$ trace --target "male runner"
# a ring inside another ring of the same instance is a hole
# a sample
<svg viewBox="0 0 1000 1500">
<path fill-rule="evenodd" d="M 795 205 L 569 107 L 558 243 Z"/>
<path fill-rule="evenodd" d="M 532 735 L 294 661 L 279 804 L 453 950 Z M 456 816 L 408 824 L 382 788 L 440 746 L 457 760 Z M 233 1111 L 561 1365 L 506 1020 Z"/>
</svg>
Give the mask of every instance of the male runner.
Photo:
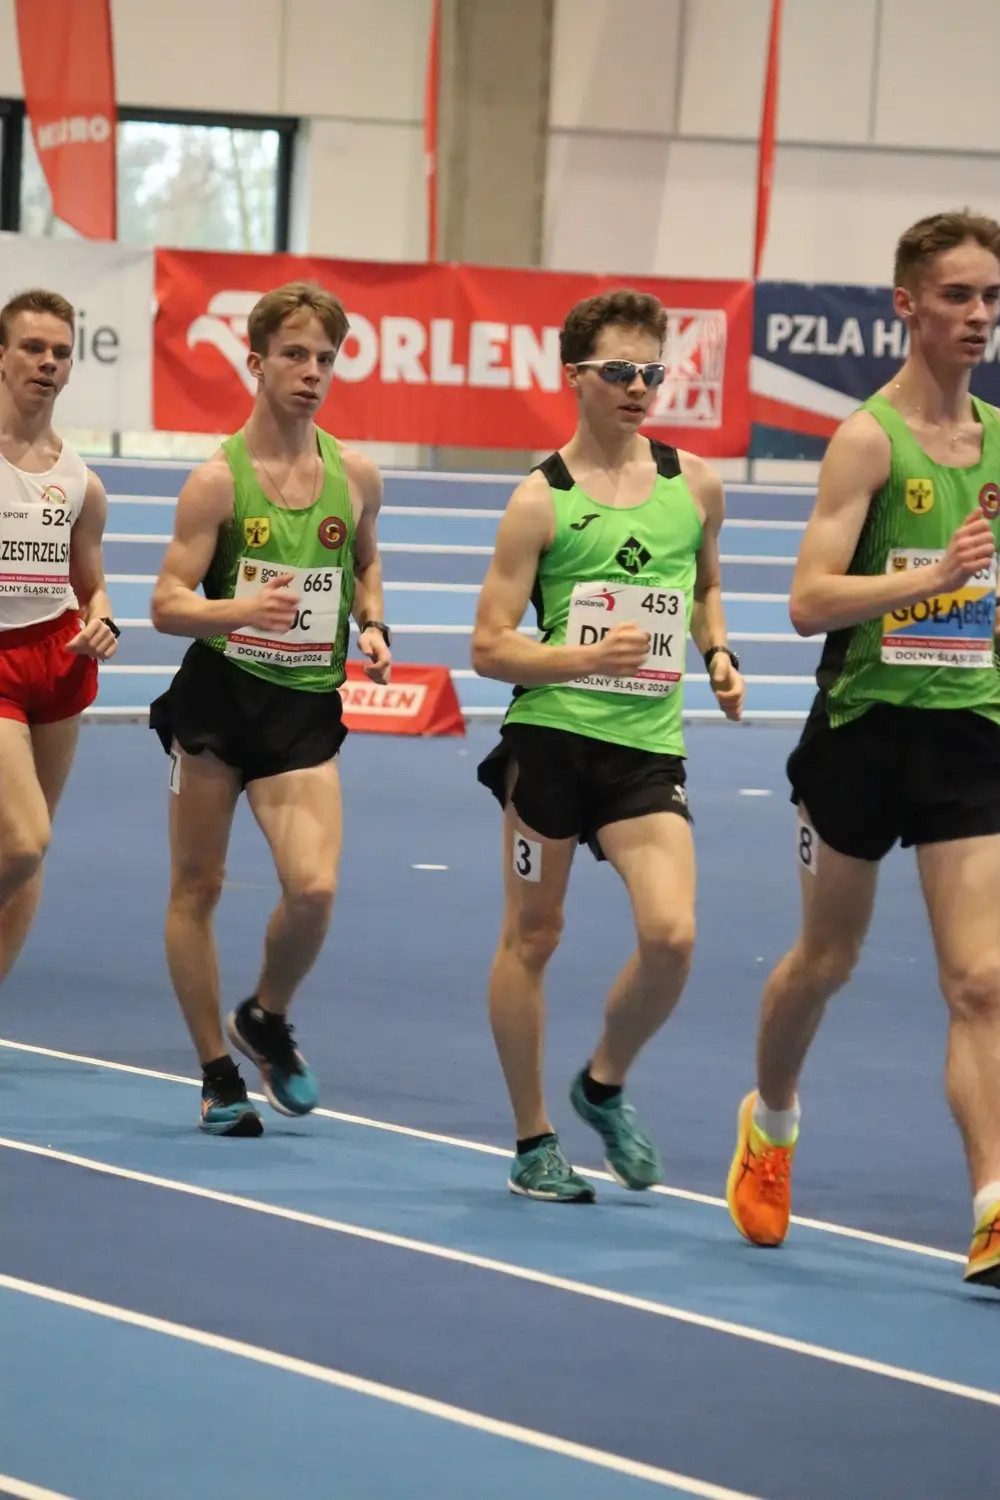
<svg viewBox="0 0 1000 1500">
<path fill-rule="evenodd" d="M 745 691 L 736 656 L 728 649 L 719 578 L 718 540 L 724 509 L 722 483 L 704 462 L 639 434 L 664 376 L 665 310 L 651 295 L 622 291 L 587 299 L 571 309 L 561 333 L 561 357 L 579 408 L 574 436 L 517 486 L 498 529 L 494 555 L 480 595 L 472 657 L 478 673 L 517 685 L 498 746 L 479 767 L 479 778 L 504 806 L 505 913 L 490 983 L 490 1016 L 515 1118 L 516 1152 L 508 1184 L 512 1192 L 549 1201 L 592 1202 L 595 1193 L 564 1156 L 542 1095 L 543 973 L 558 943 L 571 862 L 578 841 L 611 864 L 625 883 L 634 910 L 638 947 L 609 993 L 603 1036 L 571 1088 L 572 1107 L 603 1139 L 606 1163 L 621 1184 L 639 1191 L 661 1180 L 662 1162 L 622 1091 L 628 1068 L 676 1005 L 687 977 L 694 943 L 695 867 L 685 783 L 682 695 L 687 631 L 705 657 L 713 690 L 726 717 L 739 719 Z M 536 602 L 540 640 L 518 633 L 529 599 Z"/>
<path fill-rule="evenodd" d="M 247 425 L 187 479 L 178 501 L 174 533 L 152 598 L 153 623 L 164 633 L 195 637 L 170 688 L 151 708 L 151 723 L 171 757 L 170 832 L 172 871 L 165 944 L 171 977 L 203 1071 L 201 1129 L 215 1135 L 259 1135 L 264 1128 L 223 1039 L 213 913 L 220 896 L 233 814 L 242 789 L 273 855 L 282 895 L 267 929 L 262 966 L 254 993 L 227 1016 L 228 1039 L 260 1068 L 265 1095 L 276 1110 L 289 1115 L 307 1114 L 318 1101 L 317 1081 L 295 1043 L 287 1015 L 294 994 L 318 956 L 330 923 L 341 844 L 341 800 L 335 759 L 345 735 L 340 697 L 353 607 L 369 678 L 384 684 L 390 672 L 389 631 L 381 621 L 383 595 L 375 527 L 383 489 L 376 465 L 316 427 L 314 419 L 326 396 L 349 321 L 338 299 L 316 286 L 294 282 L 266 294 L 250 313 L 248 366 L 258 385 Z"/>
<path fill-rule="evenodd" d="M 0 982 L 10 971 L 26 939 L 41 897 L 43 859 L 50 843 L 52 818 L 72 765 L 82 712 L 97 696 L 98 663 L 114 655 L 118 635 L 106 590 L 101 553 L 108 501 L 100 480 L 52 428 L 54 404 L 71 374 L 76 313 L 65 297 L 45 289 L 31 289 L 12 298 L 0 311 Z"/>
<path fill-rule="evenodd" d="M 803 903 L 801 935 L 766 983 L 759 1029 L 757 1090 L 744 1098 L 728 1188 L 729 1207 L 739 1231 L 756 1244 L 778 1245 L 786 1236 L 790 1213 L 790 1173 L 800 1114 L 796 1083 L 827 1001 L 850 977 L 870 922 L 879 862 L 896 842 L 915 849 L 951 1026 L 946 1071 L 949 1101 L 963 1138 L 973 1188 L 975 1229 L 965 1278 L 1000 1285 L 1000 1009 L 1000 688 L 994 640 L 1000 500 L 1000 413 L 970 395 L 970 379 L 997 319 L 1000 290 L 1000 224 L 969 213 L 943 213 L 920 221 L 902 235 L 896 251 L 893 303 L 909 329 L 909 354 L 899 374 L 842 424 L 829 445 L 791 589 L 790 616 L 801 635 L 826 634 L 814 706 L 788 768 L 799 817 L 798 847 Z"/>
</svg>

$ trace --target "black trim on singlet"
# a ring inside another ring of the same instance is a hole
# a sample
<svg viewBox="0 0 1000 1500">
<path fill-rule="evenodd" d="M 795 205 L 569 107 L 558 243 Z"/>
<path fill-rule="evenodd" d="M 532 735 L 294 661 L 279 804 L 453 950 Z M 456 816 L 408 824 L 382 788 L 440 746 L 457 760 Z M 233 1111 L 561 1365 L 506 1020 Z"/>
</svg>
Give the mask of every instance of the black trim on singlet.
<svg viewBox="0 0 1000 1500">
<path fill-rule="evenodd" d="M 562 491 L 569 491 L 574 487 L 575 481 L 569 472 L 564 460 L 559 452 L 553 452 L 542 462 L 533 467 L 541 472 L 551 488 Z"/>
<path fill-rule="evenodd" d="M 575 482 L 561 454 L 557 450 L 533 468 L 542 473 L 551 488 L 562 491 L 570 491 L 574 486 Z M 662 443 L 654 439 L 648 439 L 658 475 L 667 479 L 672 479 L 680 476 L 682 471 L 678 451 L 673 447 Z"/>
</svg>

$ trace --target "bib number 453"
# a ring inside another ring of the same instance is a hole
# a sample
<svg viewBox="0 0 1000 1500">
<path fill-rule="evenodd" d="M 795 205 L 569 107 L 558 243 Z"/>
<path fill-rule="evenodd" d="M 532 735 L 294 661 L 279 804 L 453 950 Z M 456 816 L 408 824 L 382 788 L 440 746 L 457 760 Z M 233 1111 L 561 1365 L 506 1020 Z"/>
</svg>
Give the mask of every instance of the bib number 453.
<svg viewBox="0 0 1000 1500">
<path fill-rule="evenodd" d="M 650 592 L 641 600 L 640 607 L 651 614 L 673 616 L 677 615 L 679 607 L 679 596 L 675 593 L 668 594 Z"/>
</svg>

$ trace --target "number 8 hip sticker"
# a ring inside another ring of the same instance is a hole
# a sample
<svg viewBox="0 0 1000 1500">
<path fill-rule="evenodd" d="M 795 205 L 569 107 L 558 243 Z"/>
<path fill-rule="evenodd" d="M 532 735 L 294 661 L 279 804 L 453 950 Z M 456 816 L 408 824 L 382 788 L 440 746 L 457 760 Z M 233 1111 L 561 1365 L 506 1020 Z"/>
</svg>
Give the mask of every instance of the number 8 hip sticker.
<svg viewBox="0 0 1000 1500">
<path fill-rule="evenodd" d="M 542 846 L 540 842 L 529 839 L 519 832 L 515 832 L 513 850 L 513 869 L 515 874 L 523 880 L 534 883 L 539 883 L 541 879 L 542 853 Z"/>
<path fill-rule="evenodd" d="M 814 829 L 804 816 L 800 814 L 797 821 L 797 853 L 798 861 L 802 867 L 812 875 L 816 874 L 818 851 L 818 838 Z"/>
</svg>

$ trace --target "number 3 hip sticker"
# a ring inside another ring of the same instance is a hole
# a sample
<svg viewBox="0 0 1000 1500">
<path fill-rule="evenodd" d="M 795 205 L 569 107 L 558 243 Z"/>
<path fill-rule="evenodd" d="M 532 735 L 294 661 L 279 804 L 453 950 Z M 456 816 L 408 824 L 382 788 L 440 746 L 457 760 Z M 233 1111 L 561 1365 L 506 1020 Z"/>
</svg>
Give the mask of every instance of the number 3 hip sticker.
<svg viewBox="0 0 1000 1500">
<path fill-rule="evenodd" d="M 513 867 L 515 874 L 525 881 L 536 883 L 541 881 L 542 847 L 540 842 L 531 840 L 517 831 L 514 836 L 513 855 Z"/>
</svg>

